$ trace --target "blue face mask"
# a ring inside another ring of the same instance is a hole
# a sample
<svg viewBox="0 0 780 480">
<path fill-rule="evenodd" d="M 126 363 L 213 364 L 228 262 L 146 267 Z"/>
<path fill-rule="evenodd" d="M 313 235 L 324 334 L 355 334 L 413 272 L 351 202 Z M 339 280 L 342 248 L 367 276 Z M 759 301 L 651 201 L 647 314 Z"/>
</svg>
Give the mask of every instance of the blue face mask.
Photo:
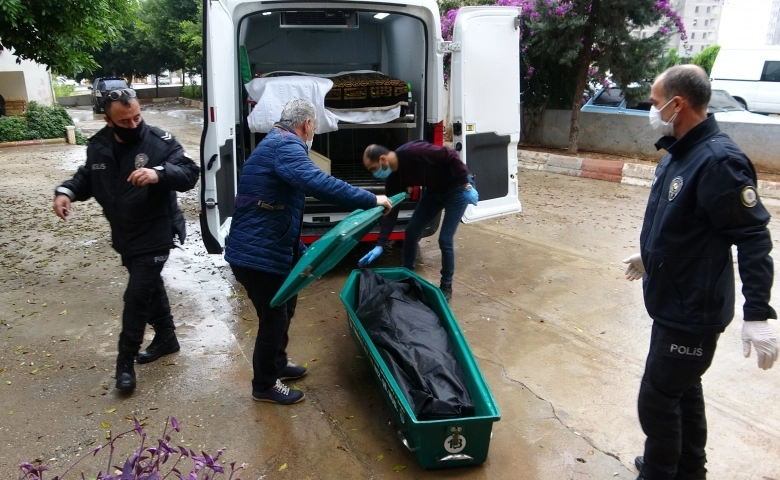
<svg viewBox="0 0 780 480">
<path fill-rule="evenodd" d="M 386 179 L 392 173 L 392 169 L 388 167 L 386 168 L 381 168 L 373 172 L 373 176 L 378 179 Z"/>
</svg>

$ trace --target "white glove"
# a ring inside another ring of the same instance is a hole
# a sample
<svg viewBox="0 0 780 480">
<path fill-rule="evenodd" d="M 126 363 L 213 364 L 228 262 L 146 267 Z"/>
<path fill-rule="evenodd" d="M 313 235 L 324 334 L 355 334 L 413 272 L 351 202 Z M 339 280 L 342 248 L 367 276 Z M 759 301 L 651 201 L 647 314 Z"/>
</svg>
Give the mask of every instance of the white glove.
<svg viewBox="0 0 780 480">
<path fill-rule="evenodd" d="M 778 358 L 778 352 L 777 335 L 775 329 L 766 321 L 744 321 L 742 330 L 743 352 L 745 358 L 749 358 L 751 351 L 751 343 L 754 345 L 757 357 L 759 367 L 765 370 L 770 369 Z"/>
<path fill-rule="evenodd" d="M 641 279 L 645 273 L 645 269 L 643 263 L 640 253 L 636 253 L 628 258 L 623 260 L 623 263 L 628 264 L 628 266 L 625 272 L 626 278 L 630 281 Z"/>
</svg>

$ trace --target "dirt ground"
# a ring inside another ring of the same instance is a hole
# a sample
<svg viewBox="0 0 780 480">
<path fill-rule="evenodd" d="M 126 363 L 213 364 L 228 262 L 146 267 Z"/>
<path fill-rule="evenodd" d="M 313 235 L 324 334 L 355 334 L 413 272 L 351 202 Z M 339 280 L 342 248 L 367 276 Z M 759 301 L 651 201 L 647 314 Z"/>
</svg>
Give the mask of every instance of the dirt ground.
<svg viewBox="0 0 780 480">
<path fill-rule="evenodd" d="M 17 478 L 19 462 L 41 460 L 56 473 L 114 433 L 133 429 L 133 416 L 141 420 L 152 439 L 159 435 L 168 416 L 175 416 L 183 426 L 171 443 L 211 454 L 222 448 L 224 460 L 248 464 L 241 479 L 381 479 L 388 478 L 541 479 L 634 479 L 633 457 L 641 453 L 644 438 L 636 418 L 636 399 L 652 323 L 643 310 L 640 285 L 624 281 L 621 260 L 636 251 L 647 189 L 532 171 L 520 171 L 522 213 L 459 227 L 456 237 L 457 270 L 452 308 L 503 415 L 495 425 L 487 462 L 480 467 L 424 471 L 398 440 L 392 418 L 367 363 L 349 335 L 338 293 L 368 245 L 357 246 L 332 272 L 303 290 L 290 333 L 289 354 L 311 372 L 293 384 L 307 394 L 304 403 L 289 407 L 255 403 L 250 400 L 251 358 L 257 323 L 255 313 L 220 256 L 206 254 L 198 232 L 196 191 L 179 196 L 191 233 L 184 248 L 175 250 L 163 271 L 183 351 L 137 368 L 138 387 L 131 397 L 116 393 L 113 375 L 126 275 L 109 243 L 109 228 L 95 202 L 76 203 L 70 220 L 62 222 L 51 212 L 52 190 L 84 160 L 84 147 L 62 145 L 0 149 L 0 333 L 0 478 Z M 710 479 L 780 480 L 780 420 L 773 402 L 780 383 L 780 369 L 761 371 L 740 353 L 741 299 L 735 320 L 722 336 L 714 364 L 705 377 L 710 435 L 708 450 Z M 198 158 L 202 112 L 172 105 L 143 108 L 146 121 L 172 132 L 193 158 Z M 439 253 L 435 237 L 422 241 L 418 274 L 438 283 Z M 70 111 L 87 135 L 101 126 L 101 119 L 87 110 Z M 401 264 L 397 248 L 378 259 L 377 267 Z M 139 444 L 132 435 L 120 442 L 117 456 L 126 455 Z M 89 472 L 105 466 L 106 455 L 79 464 Z M 772 215 L 780 214 L 780 202 L 769 205 Z M 775 220 L 770 224 L 775 240 L 780 234 Z"/>
</svg>

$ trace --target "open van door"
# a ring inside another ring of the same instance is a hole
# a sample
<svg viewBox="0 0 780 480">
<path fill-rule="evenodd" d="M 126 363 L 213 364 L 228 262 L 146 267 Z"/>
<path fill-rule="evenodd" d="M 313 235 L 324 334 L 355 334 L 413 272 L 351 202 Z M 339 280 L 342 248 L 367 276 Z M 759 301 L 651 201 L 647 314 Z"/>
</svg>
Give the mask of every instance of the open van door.
<svg viewBox="0 0 780 480">
<path fill-rule="evenodd" d="M 200 220 L 202 237 L 208 252 L 214 254 L 222 252 L 230 228 L 237 186 L 238 172 L 236 166 L 236 99 L 241 98 L 237 77 L 236 38 L 233 22 L 226 0 L 203 0 L 203 35 L 204 71 L 202 75 L 202 84 L 204 104 L 204 122 L 201 143 L 201 173 L 200 196 L 201 209 Z"/>
<path fill-rule="evenodd" d="M 488 6 L 483 7 L 464 7 L 459 10 L 454 26 L 452 43 L 448 47 L 452 53 L 450 92 L 451 117 L 453 125 L 453 145 L 474 176 L 479 196 L 478 206 L 469 206 L 462 220 L 467 223 L 520 211 L 521 205 L 518 197 L 517 148 L 520 137 L 520 71 L 519 28 L 520 8 Z"/>
</svg>

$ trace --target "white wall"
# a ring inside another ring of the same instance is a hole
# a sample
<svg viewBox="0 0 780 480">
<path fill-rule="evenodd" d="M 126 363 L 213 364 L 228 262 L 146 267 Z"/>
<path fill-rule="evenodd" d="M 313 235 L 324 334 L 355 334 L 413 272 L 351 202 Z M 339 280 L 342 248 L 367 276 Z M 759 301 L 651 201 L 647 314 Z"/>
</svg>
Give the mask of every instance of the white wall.
<svg viewBox="0 0 780 480">
<path fill-rule="evenodd" d="M 4 49 L 0 51 L 0 93 L 7 100 L 18 100 L 35 101 L 50 106 L 54 101 L 50 75 L 45 66 L 24 59 L 20 64 L 16 63 L 17 57 L 8 50 Z"/>
</svg>

